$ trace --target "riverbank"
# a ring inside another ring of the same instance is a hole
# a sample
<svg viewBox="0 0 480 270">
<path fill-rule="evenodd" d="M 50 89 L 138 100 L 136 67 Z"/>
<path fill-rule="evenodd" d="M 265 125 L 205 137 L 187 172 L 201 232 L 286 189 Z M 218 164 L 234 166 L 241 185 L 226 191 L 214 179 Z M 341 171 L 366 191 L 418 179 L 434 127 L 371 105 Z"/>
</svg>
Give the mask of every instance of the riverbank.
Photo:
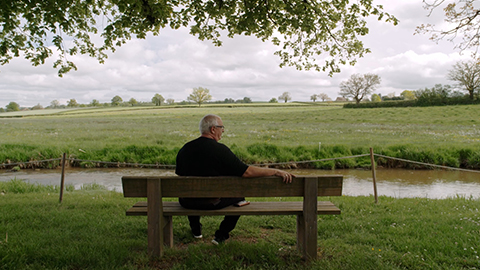
<svg viewBox="0 0 480 270">
<path fill-rule="evenodd" d="M 0 255 L 1 269 L 237 269 L 450 269 L 480 269 L 479 251 L 480 223 L 479 200 L 464 198 L 453 198 L 438 200 L 422 198 L 407 199 L 379 198 L 379 203 L 375 205 L 372 197 L 353 197 L 325 198 L 334 202 L 343 212 L 338 216 L 319 216 L 318 260 L 306 266 L 295 249 L 295 217 L 270 216 L 242 217 L 230 240 L 223 246 L 214 246 L 209 243 L 222 217 L 203 217 L 204 239 L 199 241 L 191 237 L 186 217 L 173 218 L 175 247 L 167 250 L 164 259 L 149 263 L 147 255 L 146 217 L 125 217 L 125 211 L 137 200 L 125 198 L 120 193 L 104 190 L 100 185 L 85 186 L 83 190 L 65 191 L 62 204 L 58 204 L 58 189 L 46 186 L 21 183 L 13 184 L 0 182 Z"/>
</svg>

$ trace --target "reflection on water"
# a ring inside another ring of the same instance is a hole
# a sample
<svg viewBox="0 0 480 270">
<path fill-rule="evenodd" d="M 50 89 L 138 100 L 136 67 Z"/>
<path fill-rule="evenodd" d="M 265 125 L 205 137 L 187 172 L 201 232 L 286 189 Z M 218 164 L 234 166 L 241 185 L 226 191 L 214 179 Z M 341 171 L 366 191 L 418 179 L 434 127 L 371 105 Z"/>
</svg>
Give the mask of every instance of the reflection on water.
<svg viewBox="0 0 480 270">
<path fill-rule="evenodd" d="M 424 170 L 385 170 L 379 169 L 376 173 L 378 194 L 397 198 L 410 197 L 444 198 L 457 196 L 480 198 L 480 173 L 456 171 Z M 118 169 L 91 169 L 69 168 L 66 171 L 65 181 L 66 185 L 74 185 L 77 190 L 84 184 L 96 183 L 105 186 L 111 190 L 122 191 L 121 182 L 121 177 L 125 175 L 139 175 L 156 176 L 175 175 L 173 170 L 147 169 L 126 168 Z M 368 170 L 337 170 L 333 171 L 317 170 L 289 170 L 295 175 L 327 175 L 338 174 L 344 176 L 344 183 L 343 194 L 351 196 L 367 196 L 373 194 L 372 172 Z M 23 170 L 19 172 L 0 171 L 0 181 L 8 181 L 15 178 L 34 183 L 49 185 L 60 185 L 61 170 Z"/>
</svg>

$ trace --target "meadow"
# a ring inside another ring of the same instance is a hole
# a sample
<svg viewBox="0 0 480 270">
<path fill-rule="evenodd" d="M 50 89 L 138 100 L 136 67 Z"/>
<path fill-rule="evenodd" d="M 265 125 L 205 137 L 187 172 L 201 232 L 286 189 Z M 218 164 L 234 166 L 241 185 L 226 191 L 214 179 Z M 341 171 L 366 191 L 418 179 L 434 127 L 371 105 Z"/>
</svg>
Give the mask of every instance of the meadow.
<svg viewBox="0 0 480 270">
<path fill-rule="evenodd" d="M 480 269 L 480 216 L 478 200 L 460 197 L 438 200 L 424 198 L 400 199 L 380 197 L 377 205 L 372 197 L 340 197 L 324 198 L 333 201 L 343 212 L 337 216 L 318 216 L 318 260 L 308 264 L 303 261 L 296 249 L 296 220 L 294 216 L 242 216 L 226 245 L 214 246 L 210 242 L 222 217 L 206 217 L 202 218 L 204 239 L 196 240 L 191 236 L 186 217 L 174 217 L 174 247 L 167 249 L 163 259 L 150 261 L 147 254 L 147 217 L 127 217 L 124 212 L 137 200 L 130 198 L 123 198 L 122 194 L 106 190 L 98 185 L 84 186 L 82 191 L 67 187 L 62 203 L 58 202 L 58 187 L 28 184 L 18 180 L 0 183 L 0 269 L 230 269 L 426 269 Z"/>
<path fill-rule="evenodd" d="M 151 164 L 174 164 L 177 151 L 186 142 L 199 136 L 198 122 L 206 113 L 220 114 L 226 128 L 221 142 L 227 145 L 245 162 L 251 164 L 298 161 L 347 156 L 368 153 L 371 146 L 375 153 L 412 160 L 449 166 L 476 169 L 480 169 L 480 105 L 402 108 L 345 109 L 340 106 L 321 106 L 317 103 L 289 103 L 276 105 L 260 104 L 246 106 L 220 105 L 173 107 L 138 107 L 102 108 L 56 111 L 50 114 L 12 116 L 7 113 L 0 114 L 0 163 L 22 162 L 58 158 L 65 152 L 71 158 L 90 160 Z M 319 162 L 303 165 L 323 169 L 365 167 L 370 165 L 368 157 L 359 159 Z M 383 159 L 378 159 L 379 166 L 398 167 L 416 166 Z M 86 162 L 71 165 L 78 166 L 97 166 Z"/>
</svg>

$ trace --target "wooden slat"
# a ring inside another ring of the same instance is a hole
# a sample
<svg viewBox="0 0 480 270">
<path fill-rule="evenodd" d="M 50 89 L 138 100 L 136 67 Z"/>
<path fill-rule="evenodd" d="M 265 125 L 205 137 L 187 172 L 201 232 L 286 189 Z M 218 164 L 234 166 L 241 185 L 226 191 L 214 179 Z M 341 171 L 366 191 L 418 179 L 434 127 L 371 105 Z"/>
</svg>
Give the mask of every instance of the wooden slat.
<svg viewBox="0 0 480 270">
<path fill-rule="evenodd" d="M 183 208 L 178 202 L 163 202 L 163 214 L 166 216 L 173 216 L 196 215 L 204 216 L 225 215 L 297 215 L 302 213 L 303 209 L 303 202 L 299 201 L 294 201 L 292 202 L 253 202 L 249 205 L 241 207 L 232 206 L 217 210 L 195 210 Z M 339 215 L 342 211 L 331 202 L 327 201 L 318 201 L 317 206 L 317 215 Z M 147 216 L 147 202 L 138 202 L 126 212 L 126 216 Z"/>
<path fill-rule="evenodd" d="M 305 177 L 318 177 L 318 196 L 341 196 L 342 192 L 343 176 L 337 175 L 331 176 L 299 176 L 294 179 L 293 183 L 289 184 L 283 183 L 281 179 L 277 177 L 249 178 L 235 177 L 184 177 L 174 176 L 156 177 L 126 176 L 122 177 L 123 191 L 125 197 L 147 197 L 147 192 L 146 184 L 148 179 L 152 180 L 161 181 L 162 185 L 162 197 L 267 197 L 302 197 L 304 194 L 304 183 Z"/>
</svg>

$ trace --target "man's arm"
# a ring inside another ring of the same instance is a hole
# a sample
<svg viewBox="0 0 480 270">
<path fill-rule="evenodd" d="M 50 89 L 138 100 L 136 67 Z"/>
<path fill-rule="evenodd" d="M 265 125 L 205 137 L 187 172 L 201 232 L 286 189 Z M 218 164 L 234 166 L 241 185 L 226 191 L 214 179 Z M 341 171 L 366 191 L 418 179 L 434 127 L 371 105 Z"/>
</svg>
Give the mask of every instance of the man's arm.
<svg viewBox="0 0 480 270">
<path fill-rule="evenodd" d="M 293 180 L 294 175 L 285 171 L 279 170 L 278 169 L 264 168 L 253 166 L 249 166 L 242 176 L 247 178 L 252 177 L 273 176 L 277 176 L 282 177 L 283 181 L 286 183 L 291 183 Z"/>
</svg>

